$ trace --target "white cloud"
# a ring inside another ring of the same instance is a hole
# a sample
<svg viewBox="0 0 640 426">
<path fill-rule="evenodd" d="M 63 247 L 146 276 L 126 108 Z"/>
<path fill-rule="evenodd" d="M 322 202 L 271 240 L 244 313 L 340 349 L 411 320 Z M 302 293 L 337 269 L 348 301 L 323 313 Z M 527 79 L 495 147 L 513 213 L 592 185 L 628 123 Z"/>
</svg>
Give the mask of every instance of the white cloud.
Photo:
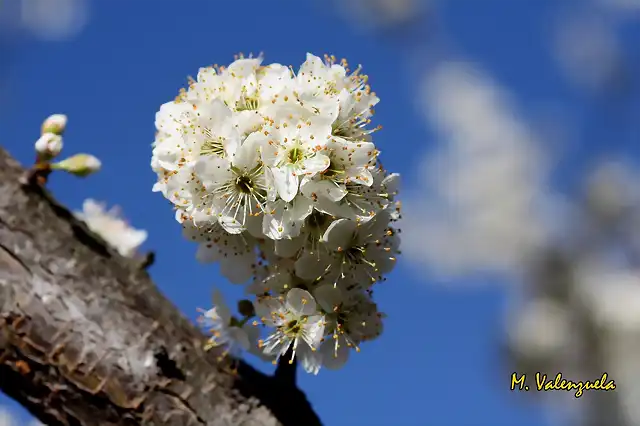
<svg viewBox="0 0 640 426">
<path fill-rule="evenodd" d="M 423 95 L 426 118 L 439 135 L 443 143 L 435 152 L 427 154 L 419 176 L 420 186 L 404 193 L 404 227 L 413 231 L 404 235 L 405 255 L 416 263 L 426 265 L 433 273 L 455 276 L 481 271 L 513 272 L 530 251 L 545 241 L 547 229 L 545 217 L 550 204 L 544 187 L 545 163 L 534 135 L 523 121 L 515 113 L 515 109 L 508 95 L 477 67 L 464 63 L 443 63 L 426 75 Z"/>
</svg>

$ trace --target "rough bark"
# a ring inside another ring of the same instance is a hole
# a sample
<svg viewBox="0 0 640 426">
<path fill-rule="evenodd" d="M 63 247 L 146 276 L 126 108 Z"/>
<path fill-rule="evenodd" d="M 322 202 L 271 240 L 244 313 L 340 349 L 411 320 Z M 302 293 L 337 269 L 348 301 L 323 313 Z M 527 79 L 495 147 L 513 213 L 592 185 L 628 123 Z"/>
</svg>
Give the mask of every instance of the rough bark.
<svg viewBox="0 0 640 426">
<path fill-rule="evenodd" d="M 304 395 L 287 374 L 286 380 L 264 375 L 242 361 L 237 361 L 235 374 L 228 361 L 219 362 L 217 354 L 203 351 L 204 335 L 161 294 L 140 264 L 116 254 L 43 189 L 21 185 L 19 181 L 26 171 L 0 147 L 0 389 L 25 407 L 47 425 L 159 425 L 166 426 L 211 425 L 285 425 L 299 426 L 320 425 L 319 420 Z"/>
</svg>

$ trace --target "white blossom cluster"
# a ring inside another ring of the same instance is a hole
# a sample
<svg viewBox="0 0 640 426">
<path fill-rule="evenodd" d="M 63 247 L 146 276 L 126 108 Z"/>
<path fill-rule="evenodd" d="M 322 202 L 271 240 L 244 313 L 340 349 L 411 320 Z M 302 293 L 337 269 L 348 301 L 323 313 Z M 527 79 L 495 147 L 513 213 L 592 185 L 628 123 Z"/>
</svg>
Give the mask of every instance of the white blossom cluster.
<svg viewBox="0 0 640 426">
<path fill-rule="evenodd" d="M 139 248 L 147 238 L 148 234 L 146 230 L 137 229 L 131 226 L 127 221 L 123 219 L 120 207 L 114 206 L 107 210 L 105 204 L 96 201 L 92 199 L 87 199 L 83 201 L 82 211 L 75 212 L 75 216 L 79 219 L 84 221 L 89 229 L 97 234 L 102 238 L 121 255 L 125 257 L 135 257 Z"/>
<path fill-rule="evenodd" d="M 258 348 L 261 355 L 274 360 L 291 353 L 290 363 L 297 356 L 306 371 L 317 374 L 321 366 L 334 369 L 343 365 L 352 349 L 359 351 L 359 343 L 380 336 L 383 319 L 371 297 L 371 287 L 393 269 L 399 249 L 398 229 L 393 226 L 399 217 L 399 204 L 395 201 L 400 175 L 388 173 L 378 160 L 379 153 L 370 136 L 378 129 L 370 127 L 373 108 L 379 100 L 369 87 L 360 67 L 351 72 L 346 61 L 309 54 L 297 72 L 280 64 L 262 65 L 262 57 L 239 57 L 227 67 L 214 66 L 200 69 L 196 79 L 174 101 L 163 104 L 156 116 L 157 135 L 153 147 L 152 167 L 159 176 L 153 190 L 162 193 L 175 207 L 177 221 L 182 224 L 185 236 L 199 244 L 197 258 L 202 262 L 219 262 L 222 273 L 233 283 L 247 285 L 247 293 L 255 297 L 252 304 L 241 309 L 242 321 L 231 316 L 221 300 L 204 317 L 215 333 L 211 344 Z M 258 333 L 243 332 L 247 324 L 263 326 Z"/>
</svg>

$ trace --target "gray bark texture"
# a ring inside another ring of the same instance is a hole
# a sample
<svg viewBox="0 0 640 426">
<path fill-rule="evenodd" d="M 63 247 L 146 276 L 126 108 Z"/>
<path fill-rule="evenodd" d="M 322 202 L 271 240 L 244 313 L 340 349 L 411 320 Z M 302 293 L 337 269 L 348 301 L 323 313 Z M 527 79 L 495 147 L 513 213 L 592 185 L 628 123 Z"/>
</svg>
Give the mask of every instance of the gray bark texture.
<svg viewBox="0 0 640 426">
<path fill-rule="evenodd" d="M 132 425 L 187 426 L 191 425 L 296 426 L 320 425 L 320 421 L 302 392 L 296 387 L 291 374 L 264 375 L 242 361 L 219 360 L 217 354 L 202 349 L 206 337 L 161 294 L 139 262 L 119 256 L 39 186 L 19 183 L 26 171 L 0 147 L 0 390 L 18 402 L 46 425 L 92 426 Z"/>
</svg>

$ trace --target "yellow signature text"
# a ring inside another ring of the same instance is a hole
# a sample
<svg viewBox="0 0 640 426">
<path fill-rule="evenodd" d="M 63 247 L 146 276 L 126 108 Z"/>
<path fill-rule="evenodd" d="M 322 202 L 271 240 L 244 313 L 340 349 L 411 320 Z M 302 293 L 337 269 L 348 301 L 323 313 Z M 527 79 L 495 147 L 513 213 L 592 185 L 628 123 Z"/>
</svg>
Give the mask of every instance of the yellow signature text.
<svg viewBox="0 0 640 426">
<path fill-rule="evenodd" d="M 611 391 L 616 389 L 615 381 L 608 378 L 608 373 L 604 372 L 600 378 L 593 381 L 574 381 L 563 378 L 562 373 L 558 373 L 553 379 L 546 374 L 538 372 L 535 375 L 535 389 L 538 391 L 555 391 L 559 390 L 570 391 L 575 391 L 574 398 L 580 398 L 585 392 L 590 390 Z M 531 388 L 527 383 L 527 375 L 514 372 L 511 377 L 511 390 L 523 390 L 527 391 Z"/>
</svg>

